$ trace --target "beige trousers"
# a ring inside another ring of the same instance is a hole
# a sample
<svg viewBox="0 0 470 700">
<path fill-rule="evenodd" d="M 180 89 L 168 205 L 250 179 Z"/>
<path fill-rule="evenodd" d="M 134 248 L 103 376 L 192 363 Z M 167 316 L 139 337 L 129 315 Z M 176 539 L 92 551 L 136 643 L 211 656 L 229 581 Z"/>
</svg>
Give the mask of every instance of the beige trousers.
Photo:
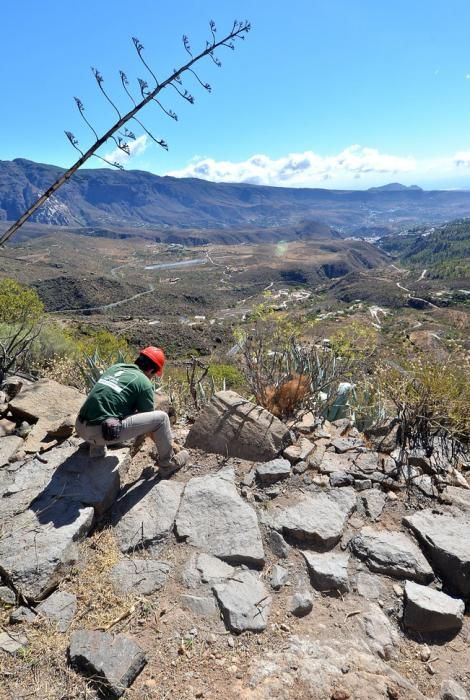
<svg viewBox="0 0 470 700">
<path fill-rule="evenodd" d="M 159 462 L 164 463 L 168 461 L 171 457 L 173 452 L 172 445 L 172 436 L 168 414 L 162 411 L 150 411 L 143 413 L 137 413 L 127 417 L 122 420 L 122 430 L 118 439 L 114 441 L 105 441 L 102 435 L 101 425 L 92 425 L 84 423 L 77 418 L 75 428 L 78 435 L 87 442 L 93 445 L 101 445 L 125 442 L 126 441 L 147 433 L 151 433 L 151 436 L 157 446 L 159 457 Z"/>
</svg>

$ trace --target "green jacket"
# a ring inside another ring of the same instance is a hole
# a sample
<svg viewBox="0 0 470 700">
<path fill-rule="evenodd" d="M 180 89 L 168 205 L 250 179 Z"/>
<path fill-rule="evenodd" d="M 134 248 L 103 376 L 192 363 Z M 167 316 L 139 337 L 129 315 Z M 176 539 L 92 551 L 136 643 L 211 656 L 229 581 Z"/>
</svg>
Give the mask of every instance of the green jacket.
<svg viewBox="0 0 470 700">
<path fill-rule="evenodd" d="M 83 422 L 94 425 L 101 424 L 106 418 L 113 417 L 122 419 L 137 412 L 146 412 L 154 410 L 154 392 L 152 383 L 135 364 L 118 363 L 112 366 L 104 372 L 91 391 L 79 412 L 79 419 Z"/>
</svg>

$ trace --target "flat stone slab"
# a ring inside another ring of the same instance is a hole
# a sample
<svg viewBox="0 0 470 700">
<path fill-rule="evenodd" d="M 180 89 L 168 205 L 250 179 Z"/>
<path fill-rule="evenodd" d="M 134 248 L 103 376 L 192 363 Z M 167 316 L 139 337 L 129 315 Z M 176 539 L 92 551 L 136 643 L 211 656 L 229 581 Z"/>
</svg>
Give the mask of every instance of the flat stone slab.
<svg viewBox="0 0 470 700">
<path fill-rule="evenodd" d="M 360 438 L 344 437 L 338 437 L 333 439 L 331 443 L 337 453 L 344 453 L 352 450 L 356 450 L 364 445 L 364 441 Z"/>
<path fill-rule="evenodd" d="M 80 408 L 86 397 L 75 388 L 60 384 L 54 380 L 46 379 L 42 379 L 23 387 L 20 393 L 9 402 L 9 407 L 14 417 L 29 422 L 35 422 L 42 418 L 46 420 L 51 424 L 64 419 L 71 414 L 78 414 Z"/>
<path fill-rule="evenodd" d="M 184 485 L 178 482 L 169 480 L 159 481 L 143 479 L 135 484 L 131 489 L 118 498 L 112 510 L 114 529 L 118 544 L 122 552 L 127 553 L 143 547 L 148 547 L 161 541 L 167 537 L 173 529 L 176 515 L 179 508 Z"/>
<path fill-rule="evenodd" d="M 331 549 L 339 542 L 348 518 L 356 503 L 356 494 L 352 488 L 344 488 L 327 493 L 306 494 L 286 505 L 273 504 L 267 511 L 265 518 L 270 526 L 282 533 L 287 537 L 322 550 Z"/>
<path fill-rule="evenodd" d="M 59 632 L 65 633 L 69 628 L 76 611 L 77 603 L 76 596 L 67 592 L 59 591 L 55 591 L 52 595 L 40 604 L 36 611 L 54 624 Z"/>
<path fill-rule="evenodd" d="M 83 507 L 81 503 L 57 499 L 41 499 L 34 502 L 34 508 L 21 513 L 11 520 L 0 539 L 0 574 L 13 585 L 15 589 L 28 599 L 35 600 L 40 599 L 48 594 L 62 578 L 66 572 L 78 559 L 78 550 L 76 544 L 85 538 L 90 530 L 94 519 L 94 511 L 92 507 Z"/>
<path fill-rule="evenodd" d="M 369 569 L 376 572 L 399 578 L 407 578 L 424 583 L 431 581 L 434 577 L 433 570 L 419 548 L 411 539 L 401 532 L 382 530 L 377 530 L 371 527 L 365 527 L 350 541 L 350 546 L 355 555 L 366 563 Z"/>
<path fill-rule="evenodd" d="M 256 513 L 253 508 L 240 497 L 234 483 L 235 476 L 232 469 L 226 469 L 213 476 L 195 477 L 187 483 L 176 519 L 177 537 L 184 539 L 190 544 L 233 564 L 240 563 L 259 565 L 264 565 L 264 550 Z"/>
<path fill-rule="evenodd" d="M 461 516 L 443 515 L 434 514 L 429 510 L 425 510 L 404 518 L 403 522 L 414 532 L 433 565 L 449 589 L 465 598 L 470 598 L 470 515 L 466 514 Z"/>
<path fill-rule="evenodd" d="M 14 435 L 8 435 L 0 438 L 0 468 L 8 464 L 10 459 L 24 443 L 24 441 L 21 437 Z"/>
<path fill-rule="evenodd" d="M 117 563 L 111 570 L 109 575 L 115 590 L 120 594 L 135 593 L 147 595 L 159 590 L 165 583 L 168 577 L 170 571 L 170 567 L 167 563 L 150 559 L 127 559 Z"/>
<path fill-rule="evenodd" d="M 420 632 L 429 633 L 458 631 L 463 623 L 465 605 L 462 600 L 453 598 L 443 593 L 407 580 L 405 587 L 404 625 L 409 629 Z"/>
<path fill-rule="evenodd" d="M 322 592 L 337 592 L 344 593 L 349 591 L 350 587 L 349 583 L 348 570 L 349 554 L 342 552 L 314 553 L 307 551 L 302 552 L 306 561 L 312 584 L 316 589 Z"/>
<path fill-rule="evenodd" d="M 118 635 L 114 637 L 108 633 L 96 631 L 80 630 L 72 633 L 69 651 L 69 655 L 72 666 L 81 673 L 90 678 L 92 683 L 102 690 L 103 683 L 115 697 L 120 697 L 131 684 L 146 664 L 146 659 L 143 650 L 131 639 L 123 635 Z"/>
<path fill-rule="evenodd" d="M 223 391 L 215 394 L 210 402 L 199 413 L 187 436 L 186 447 L 198 448 L 211 452 L 253 461 L 266 461 L 274 458 L 292 442 L 290 431 L 282 422 L 266 410 L 244 399 L 232 391 Z"/>
<path fill-rule="evenodd" d="M 106 457 L 99 459 L 90 459 L 87 448 L 81 440 L 71 439 L 60 446 L 53 448 L 43 457 L 29 459 L 21 465 L 14 464 L 0 470 L 0 523 L 8 525 L 8 521 L 13 515 L 25 510 L 38 498 L 44 500 L 57 498 L 81 503 L 85 506 L 92 506 L 98 514 L 102 514 L 111 506 L 119 491 L 121 480 L 130 465 L 129 449 L 125 448 L 109 450 Z"/>
<path fill-rule="evenodd" d="M 291 465 L 289 461 L 285 459 L 280 458 L 278 459 L 272 460 L 263 464 L 258 465 L 256 469 L 256 477 L 262 483 L 260 484 L 269 485 L 287 478 L 291 475 Z"/>
<path fill-rule="evenodd" d="M 272 600 L 265 586 L 253 572 L 247 571 L 237 571 L 233 578 L 213 586 L 213 591 L 217 599 L 226 626 L 231 632 L 240 633 L 247 631 L 260 632 L 266 629 L 268 617 Z"/>
</svg>

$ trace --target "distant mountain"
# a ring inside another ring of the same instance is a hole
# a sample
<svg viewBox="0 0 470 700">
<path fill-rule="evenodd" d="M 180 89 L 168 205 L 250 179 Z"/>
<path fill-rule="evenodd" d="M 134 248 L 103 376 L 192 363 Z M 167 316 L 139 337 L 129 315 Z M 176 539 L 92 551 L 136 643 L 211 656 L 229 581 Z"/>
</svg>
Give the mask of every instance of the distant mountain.
<svg viewBox="0 0 470 700">
<path fill-rule="evenodd" d="M 191 239 L 215 241 L 225 238 L 234 242 L 233 231 L 246 232 L 247 240 L 272 240 L 273 230 L 289 239 L 330 236 L 328 226 L 343 235 L 376 235 L 377 229 L 398 230 L 417 224 L 441 223 L 457 217 L 470 216 L 470 191 L 424 191 L 415 186 L 406 187 L 397 183 L 365 191 L 270 187 L 245 184 L 214 183 L 193 178 L 162 177 L 141 171 L 116 171 L 109 169 L 83 170 L 77 172 L 66 185 L 37 212 L 32 220 L 41 224 L 71 227 L 89 235 L 113 235 L 119 237 L 143 234 L 166 240 L 171 236 Z M 6 229 L 6 221 L 13 221 L 64 171 L 59 167 L 18 159 L 13 161 L 0 161 L 0 229 Z"/>
<path fill-rule="evenodd" d="M 416 185 L 406 186 L 399 183 L 391 183 L 378 187 L 369 188 L 367 192 L 393 192 L 414 191 L 418 191 L 423 192 L 422 188 Z"/>
</svg>

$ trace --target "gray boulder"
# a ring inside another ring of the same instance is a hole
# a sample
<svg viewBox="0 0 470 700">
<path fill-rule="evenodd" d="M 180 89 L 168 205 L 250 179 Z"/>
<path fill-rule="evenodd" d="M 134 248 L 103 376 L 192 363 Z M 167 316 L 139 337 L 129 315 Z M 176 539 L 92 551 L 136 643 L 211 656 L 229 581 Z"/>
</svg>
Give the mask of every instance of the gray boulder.
<svg viewBox="0 0 470 700">
<path fill-rule="evenodd" d="M 78 561 L 79 552 L 76 544 L 85 538 L 90 530 L 94 519 L 94 510 L 90 507 L 84 507 L 79 502 L 49 499 L 37 501 L 34 510 L 28 510 L 14 518 L 0 540 L 0 572 L 26 599 L 35 600 L 45 597 L 55 587 L 72 565 Z"/>
<path fill-rule="evenodd" d="M 468 700 L 468 695 L 465 689 L 458 683 L 452 679 L 444 680 L 441 686 L 441 691 L 440 700 Z"/>
<path fill-rule="evenodd" d="M 232 469 L 226 469 L 213 476 L 195 477 L 187 483 L 176 519 L 177 536 L 184 539 L 190 544 L 230 563 L 242 563 L 256 565 L 264 565 L 264 551 L 256 513 L 238 494 L 234 481 L 235 476 Z"/>
<path fill-rule="evenodd" d="M 130 593 L 134 593 L 148 595 L 160 589 L 166 581 L 171 567 L 167 563 L 150 559 L 127 559 L 117 563 L 110 571 L 110 577 L 114 588 L 117 592 L 125 594 Z"/>
<path fill-rule="evenodd" d="M 312 584 L 317 590 L 324 592 L 336 592 L 343 593 L 349 591 L 348 565 L 349 557 L 347 553 L 341 552 L 315 553 L 306 551 L 302 553 L 307 563 L 308 568 Z"/>
<path fill-rule="evenodd" d="M 51 424 L 64 419 L 71 414 L 78 414 L 80 408 L 86 397 L 75 388 L 60 384 L 54 380 L 46 379 L 42 379 L 31 384 L 24 386 L 20 392 L 10 400 L 9 409 L 16 420 L 25 420 L 31 423 L 35 423 L 39 420 L 46 420 Z M 9 387 L 5 389 L 9 394 Z"/>
<path fill-rule="evenodd" d="M 227 629 L 236 633 L 241 633 L 245 631 L 262 632 L 266 627 L 272 600 L 267 590 L 256 574 L 247 570 L 237 572 L 234 578 L 214 585 L 213 590 L 218 602 Z"/>
<path fill-rule="evenodd" d="M 404 518 L 403 522 L 414 532 L 433 565 L 451 591 L 466 598 L 470 598 L 470 517 L 467 513 L 461 516 L 443 515 L 438 515 L 429 510 L 425 510 Z"/>
<path fill-rule="evenodd" d="M 266 461 L 274 458 L 292 442 L 290 431 L 282 422 L 266 410 L 247 401 L 232 391 L 223 391 L 215 394 L 210 403 L 201 410 L 187 437 L 186 446 L 192 448 L 199 448 L 206 451 L 254 461 Z"/>
<path fill-rule="evenodd" d="M 294 499 L 290 504 L 283 506 L 274 503 L 264 516 L 267 523 L 280 532 L 297 541 L 307 543 L 314 547 L 324 550 L 331 549 L 339 542 L 348 518 L 356 503 L 356 495 L 352 488 L 343 488 L 327 494 L 323 493 L 306 494 Z"/>
<path fill-rule="evenodd" d="M 68 630 L 75 614 L 77 605 L 77 601 L 76 596 L 67 592 L 59 591 L 55 591 L 52 595 L 40 604 L 37 609 L 37 612 L 54 624 L 59 632 L 64 633 Z"/>
<path fill-rule="evenodd" d="M 408 580 L 405 585 L 405 603 L 403 620 L 405 627 L 411 630 L 423 633 L 456 632 L 462 627 L 465 608 L 464 601 L 453 598 L 439 591 L 415 583 Z"/>
<path fill-rule="evenodd" d="M 256 475 L 261 484 L 268 485 L 272 484 L 289 477 L 291 473 L 291 466 L 289 461 L 285 459 L 279 458 L 257 466 L 256 471 Z"/>
<path fill-rule="evenodd" d="M 78 671 L 89 678 L 94 685 L 102 692 L 103 687 L 116 697 L 120 697 L 131 684 L 146 664 L 146 659 L 143 651 L 133 640 L 122 635 L 113 636 L 108 633 L 96 631 L 80 630 L 72 633 L 69 651 L 69 655 L 72 666 Z"/>
<path fill-rule="evenodd" d="M 184 485 L 178 482 L 169 480 L 159 481 L 142 479 L 116 501 L 112 513 L 117 541 L 121 551 L 125 553 L 133 551 L 137 548 L 151 546 L 163 540 L 171 533 L 179 506 Z"/>
<path fill-rule="evenodd" d="M 366 563 L 371 570 L 380 573 L 399 578 L 407 578 L 424 583 L 431 581 L 434 576 L 432 569 L 417 545 L 408 537 L 400 532 L 383 530 L 379 531 L 371 527 L 365 527 L 350 541 L 350 546 L 355 555 Z"/>
</svg>

